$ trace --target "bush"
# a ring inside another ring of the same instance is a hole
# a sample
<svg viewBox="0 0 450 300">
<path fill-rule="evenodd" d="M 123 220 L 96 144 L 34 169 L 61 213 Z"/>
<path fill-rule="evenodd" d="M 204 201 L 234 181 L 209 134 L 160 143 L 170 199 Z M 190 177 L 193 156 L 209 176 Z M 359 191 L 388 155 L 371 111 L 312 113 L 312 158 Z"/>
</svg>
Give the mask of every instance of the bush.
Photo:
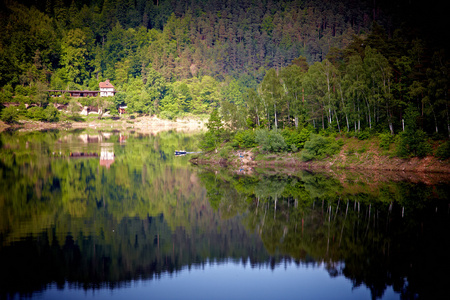
<svg viewBox="0 0 450 300">
<path fill-rule="evenodd" d="M 229 157 L 229 153 L 231 152 L 232 148 L 229 146 L 225 146 L 225 147 L 221 149 L 219 153 L 220 157 L 225 159 Z"/>
<path fill-rule="evenodd" d="M 28 109 L 27 113 L 27 117 L 33 120 L 39 121 L 43 121 L 47 119 L 47 117 L 42 107 L 32 107 Z"/>
<path fill-rule="evenodd" d="M 44 112 L 46 116 L 46 120 L 49 122 L 58 122 L 59 120 L 59 116 L 60 114 L 57 108 L 52 105 L 48 105 L 44 111 Z"/>
<path fill-rule="evenodd" d="M 358 132 L 357 136 L 359 140 L 365 140 L 369 138 L 370 136 L 370 131 L 367 129 L 364 130 L 359 132 Z"/>
<path fill-rule="evenodd" d="M 427 136 L 425 132 L 418 128 L 417 121 L 420 115 L 417 109 L 410 105 L 405 111 L 405 131 L 399 134 L 399 142 L 397 148 L 397 156 L 404 158 L 411 156 L 423 157 L 431 152 L 431 147 L 427 140 Z"/>
<path fill-rule="evenodd" d="M 0 116 L 2 121 L 6 123 L 13 123 L 17 122 L 18 118 L 18 111 L 17 107 L 13 106 L 9 106 L 11 107 L 7 107 L 2 110 Z"/>
<path fill-rule="evenodd" d="M 11 85 L 5 85 L 0 93 L 0 103 L 11 102 L 13 101 L 12 95 L 13 97 L 13 91 Z"/>
<path fill-rule="evenodd" d="M 309 138 L 311 133 L 308 129 L 304 128 L 301 131 L 297 130 L 285 129 L 282 131 L 282 135 L 284 138 L 285 142 L 288 146 L 290 151 L 295 152 L 299 150 L 297 149 L 301 149 L 303 148 L 305 143 Z"/>
<path fill-rule="evenodd" d="M 232 146 L 235 148 L 251 148 L 256 146 L 257 145 L 255 139 L 255 132 L 252 130 L 245 130 L 241 131 L 238 131 L 233 138 L 232 142 Z"/>
<path fill-rule="evenodd" d="M 25 96 L 29 96 L 31 93 L 31 91 L 29 87 L 25 87 L 21 85 L 17 85 L 15 88 L 15 94 L 16 96 L 20 95 Z"/>
<path fill-rule="evenodd" d="M 21 102 L 17 108 L 18 108 L 18 115 L 21 116 L 26 116 L 27 114 L 27 109 L 24 103 L 22 101 L 22 104 Z"/>
<path fill-rule="evenodd" d="M 211 151 L 215 149 L 219 142 L 219 138 L 214 134 L 210 131 L 207 131 L 204 135 L 200 142 L 199 147 L 204 151 Z"/>
<path fill-rule="evenodd" d="M 391 134 L 387 132 L 385 133 L 381 133 L 379 134 L 380 144 L 380 148 L 385 150 L 389 150 L 390 144 L 392 144 L 394 141 L 394 136 Z"/>
<path fill-rule="evenodd" d="M 435 152 L 435 156 L 441 159 L 448 159 L 450 156 L 450 141 L 446 141 L 437 148 Z"/>
<path fill-rule="evenodd" d="M 264 129 L 260 129 L 256 131 L 255 138 L 256 143 L 261 146 L 262 150 L 266 152 L 278 152 L 282 151 L 286 148 L 286 144 L 284 139 L 280 132 L 276 130 L 271 130 L 271 131 Z"/>
<path fill-rule="evenodd" d="M 315 134 L 311 134 L 311 139 L 305 143 L 304 149 L 301 153 L 301 159 L 304 161 L 308 161 L 314 159 L 321 159 L 325 157 L 333 155 L 339 152 L 341 145 L 334 139 L 329 137 L 327 138 L 320 135 Z"/>
<path fill-rule="evenodd" d="M 165 119 L 172 120 L 176 118 L 176 113 L 175 113 L 171 111 L 162 111 L 159 113 L 159 117 L 163 119 Z"/>
<path fill-rule="evenodd" d="M 411 156 L 424 157 L 430 153 L 431 153 L 431 146 L 428 142 L 426 133 L 422 130 L 417 130 L 414 134 L 410 134 L 406 131 L 399 134 L 399 142 L 397 148 L 397 155 L 402 158 L 406 158 Z"/>
</svg>

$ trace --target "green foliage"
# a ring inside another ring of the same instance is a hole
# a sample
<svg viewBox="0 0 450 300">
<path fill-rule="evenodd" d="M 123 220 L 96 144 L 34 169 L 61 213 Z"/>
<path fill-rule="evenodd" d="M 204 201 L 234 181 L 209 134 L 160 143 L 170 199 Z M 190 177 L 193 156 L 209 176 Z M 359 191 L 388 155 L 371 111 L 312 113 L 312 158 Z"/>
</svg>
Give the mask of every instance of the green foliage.
<svg viewBox="0 0 450 300">
<path fill-rule="evenodd" d="M 9 84 L 7 85 L 5 85 L 0 92 L 0 103 L 3 103 L 12 102 L 13 98 L 13 90 L 11 85 Z"/>
<path fill-rule="evenodd" d="M 18 115 L 23 116 L 23 117 L 27 116 L 27 109 L 25 105 L 25 103 L 21 102 L 18 107 Z"/>
<path fill-rule="evenodd" d="M 219 153 L 220 157 L 226 159 L 229 157 L 231 150 L 232 152 L 232 147 L 230 146 L 226 146 L 222 148 Z"/>
<path fill-rule="evenodd" d="M 28 96 L 30 96 L 32 92 L 31 93 L 31 88 L 26 86 L 18 85 L 15 88 L 15 95 Z"/>
<path fill-rule="evenodd" d="M 405 120 L 405 131 L 399 134 L 399 139 L 397 147 L 397 155 L 402 158 L 406 158 L 412 156 L 423 157 L 427 155 L 431 152 L 431 146 L 428 142 L 428 139 L 426 134 L 423 130 L 418 128 L 417 121 L 419 114 L 416 108 L 410 106 L 406 109 Z"/>
<path fill-rule="evenodd" d="M 284 136 L 285 141 L 288 146 L 288 150 L 293 152 L 297 152 L 298 150 L 303 149 L 305 142 L 309 139 L 311 132 L 306 128 L 302 128 L 301 130 L 285 129 L 282 132 L 283 138 Z"/>
<path fill-rule="evenodd" d="M 265 152 L 280 152 L 285 150 L 287 146 L 283 136 L 280 131 L 274 130 L 261 129 L 257 129 L 255 135 L 255 141 L 261 148 Z"/>
<path fill-rule="evenodd" d="M 27 111 L 27 115 L 30 119 L 38 121 L 43 121 L 47 120 L 47 116 L 43 108 L 34 106 L 34 107 L 29 108 Z"/>
<path fill-rule="evenodd" d="M 3 108 L 1 111 L 1 120 L 6 123 L 13 123 L 17 122 L 18 118 L 18 111 L 17 107 L 13 106 L 8 106 L 10 107 Z"/>
<path fill-rule="evenodd" d="M 52 105 L 49 105 L 45 108 L 44 112 L 46 117 L 46 121 L 51 122 L 58 122 L 60 114 L 57 108 Z"/>
<path fill-rule="evenodd" d="M 171 111 L 162 111 L 159 113 L 159 117 L 163 119 L 173 120 L 176 119 L 176 113 L 175 113 Z"/>
<path fill-rule="evenodd" d="M 379 145 L 381 149 L 385 150 L 389 150 L 390 145 L 394 142 L 394 136 L 388 132 L 384 132 L 386 133 L 380 133 L 378 136 L 380 140 L 380 144 Z"/>
<path fill-rule="evenodd" d="M 68 110 L 72 116 L 74 116 L 80 112 L 82 110 L 75 99 L 71 99 L 68 106 Z"/>
<path fill-rule="evenodd" d="M 97 89 L 100 81 L 110 79 L 118 91 L 114 100 L 115 106 L 126 104 L 130 113 L 157 114 L 165 110 L 168 117 L 185 113 L 206 114 L 219 107 L 225 125 L 234 130 L 249 128 L 302 128 L 306 122 L 326 132 L 358 132 L 357 137 L 363 141 L 371 135 L 364 130 L 377 128 L 378 132 L 389 129 L 392 135 L 401 125 L 401 117 L 409 102 L 421 107 L 422 129 L 429 134 L 435 132 L 447 137 L 450 63 L 443 51 L 436 51 L 420 39 L 405 38 L 401 33 L 410 31 L 392 23 L 386 31 L 398 30 L 396 35 L 386 35 L 382 27 L 372 23 L 370 6 L 348 6 L 344 11 L 333 2 L 325 4 L 314 1 L 303 1 L 302 5 L 292 5 L 295 1 L 276 1 L 262 10 L 255 1 L 238 2 L 231 6 L 226 2 L 195 1 L 188 5 L 180 4 L 175 8 L 165 1 L 156 6 L 150 1 L 84 1 L 85 5 L 59 0 L 40 5 L 30 7 L 11 1 L 2 6 L 0 69 L 0 102 L 12 101 L 38 104 L 45 108 L 47 101 L 41 83 L 49 83 L 51 89 Z M 301 149 L 301 142 L 286 141 L 289 149 Z M 386 9 L 377 17 L 378 21 L 390 19 Z"/>
<path fill-rule="evenodd" d="M 304 161 L 309 161 L 313 159 L 321 159 L 335 154 L 339 152 L 342 146 L 334 138 L 328 137 L 324 137 L 320 135 L 315 134 L 311 134 L 310 140 L 305 143 L 304 149 L 301 153 L 301 159 Z"/>
<path fill-rule="evenodd" d="M 232 143 L 232 144 L 234 148 L 251 148 L 256 146 L 257 145 L 255 139 L 255 131 L 253 130 L 242 130 L 237 132 L 233 138 Z"/>
<path fill-rule="evenodd" d="M 434 155 L 437 157 L 441 159 L 446 159 L 450 158 L 450 141 L 447 141 L 438 146 L 438 147 L 436 150 Z"/>
<path fill-rule="evenodd" d="M 126 93 L 122 92 L 119 92 L 115 94 L 113 98 L 114 105 L 115 105 L 117 109 L 120 106 L 124 105 L 127 97 Z"/>
<path fill-rule="evenodd" d="M 216 149 L 220 142 L 220 140 L 216 135 L 209 131 L 207 131 L 203 136 L 201 139 L 199 146 L 203 151 L 211 151 L 215 149 Z"/>
<path fill-rule="evenodd" d="M 217 109 L 215 109 L 211 114 L 209 119 L 206 125 L 208 129 L 203 138 L 200 144 L 200 148 L 206 151 L 210 151 L 216 149 L 221 142 L 225 132 L 223 126 L 222 122 Z"/>
<path fill-rule="evenodd" d="M 369 138 L 370 136 L 370 132 L 368 128 L 364 130 L 363 130 L 359 132 L 358 131 L 357 138 L 360 140 L 365 140 Z"/>
<path fill-rule="evenodd" d="M 83 106 L 94 106 L 96 103 L 97 99 L 94 97 L 85 97 L 83 98 L 77 98 L 76 101 L 77 101 Z M 73 100 L 75 100 L 74 98 Z"/>
</svg>

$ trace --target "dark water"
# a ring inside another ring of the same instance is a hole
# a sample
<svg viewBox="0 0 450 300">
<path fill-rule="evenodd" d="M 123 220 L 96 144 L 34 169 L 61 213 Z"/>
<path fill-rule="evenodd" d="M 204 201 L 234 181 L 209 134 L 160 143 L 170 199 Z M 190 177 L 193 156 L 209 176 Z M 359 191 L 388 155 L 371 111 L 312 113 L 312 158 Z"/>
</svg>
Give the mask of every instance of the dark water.
<svg viewBox="0 0 450 300">
<path fill-rule="evenodd" d="M 55 132 L 0 133 L 0 298 L 77 299 L 83 298 L 162 299 L 449 299 L 450 209 L 449 184 L 445 181 L 429 184 L 403 181 L 371 180 L 369 175 L 345 180 L 303 171 L 294 176 L 261 174 L 245 175 L 227 172 L 211 172 L 189 165 L 189 156 L 174 157 L 174 150 L 197 151 L 197 135 L 168 132 L 153 136 L 145 136 L 133 133 Z"/>
</svg>

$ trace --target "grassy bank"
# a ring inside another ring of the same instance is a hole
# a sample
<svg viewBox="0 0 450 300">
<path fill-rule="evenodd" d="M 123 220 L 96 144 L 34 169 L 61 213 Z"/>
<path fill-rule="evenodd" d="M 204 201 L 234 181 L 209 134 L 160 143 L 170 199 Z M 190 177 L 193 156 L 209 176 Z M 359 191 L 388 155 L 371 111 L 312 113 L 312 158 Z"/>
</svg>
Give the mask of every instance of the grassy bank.
<svg viewBox="0 0 450 300">
<path fill-rule="evenodd" d="M 302 160 L 302 151 L 294 153 L 289 152 L 271 153 L 266 153 L 259 147 L 237 150 L 233 148 L 226 143 L 217 148 L 217 150 L 201 154 L 193 158 L 190 162 L 197 164 L 216 166 L 229 166 L 243 170 L 248 171 L 253 168 L 266 168 L 287 169 L 294 168 L 317 169 L 332 169 L 373 170 L 425 172 L 450 173 L 450 159 L 443 159 L 430 155 L 420 158 L 416 157 L 408 158 L 400 158 L 396 156 L 397 143 L 392 143 L 387 147 L 384 148 L 380 147 L 380 138 L 374 137 L 365 140 L 361 140 L 354 138 L 340 137 L 342 147 L 336 154 L 327 156 L 323 158 L 306 161 Z M 432 145 L 434 149 L 440 144 L 437 142 Z"/>
</svg>

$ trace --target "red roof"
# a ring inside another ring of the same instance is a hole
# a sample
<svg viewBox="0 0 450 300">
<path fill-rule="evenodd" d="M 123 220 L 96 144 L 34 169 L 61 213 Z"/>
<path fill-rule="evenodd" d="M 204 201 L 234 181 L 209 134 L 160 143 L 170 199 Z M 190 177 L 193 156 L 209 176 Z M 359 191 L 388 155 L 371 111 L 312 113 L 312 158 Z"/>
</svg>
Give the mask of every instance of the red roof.
<svg viewBox="0 0 450 300">
<path fill-rule="evenodd" d="M 100 82 L 99 85 L 100 88 L 113 88 L 115 87 L 111 84 L 109 80 L 104 81 L 106 82 Z"/>
</svg>

